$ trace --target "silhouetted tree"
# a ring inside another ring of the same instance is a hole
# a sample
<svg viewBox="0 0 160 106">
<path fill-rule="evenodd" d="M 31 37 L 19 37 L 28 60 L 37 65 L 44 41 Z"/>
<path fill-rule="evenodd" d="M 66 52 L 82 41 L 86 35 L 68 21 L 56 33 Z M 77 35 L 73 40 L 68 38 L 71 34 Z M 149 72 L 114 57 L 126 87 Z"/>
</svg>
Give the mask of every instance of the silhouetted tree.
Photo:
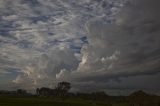
<svg viewBox="0 0 160 106">
<path fill-rule="evenodd" d="M 28 94 L 27 93 L 27 91 L 23 89 L 17 89 L 17 94 L 22 95 Z"/>
<path fill-rule="evenodd" d="M 36 93 L 37 95 L 46 96 L 52 96 L 50 95 L 59 96 L 66 96 L 68 94 L 69 95 L 68 91 L 70 90 L 71 86 L 72 85 L 68 82 L 60 82 L 56 85 L 58 86 L 54 88 L 56 89 L 45 88 L 47 87 L 38 88 L 36 89 Z"/>
<path fill-rule="evenodd" d="M 40 95 L 40 89 L 38 87 L 36 90 L 36 94 L 39 95 Z"/>
<path fill-rule="evenodd" d="M 59 96 L 63 96 L 66 95 L 71 88 L 71 84 L 68 82 L 59 82 L 56 88 L 55 89 L 56 93 L 57 91 Z"/>
<path fill-rule="evenodd" d="M 40 88 L 41 89 L 37 88 L 37 94 L 40 95 L 47 96 L 51 95 L 51 93 L 52 89 L 44 87 Z"/>
</svg>

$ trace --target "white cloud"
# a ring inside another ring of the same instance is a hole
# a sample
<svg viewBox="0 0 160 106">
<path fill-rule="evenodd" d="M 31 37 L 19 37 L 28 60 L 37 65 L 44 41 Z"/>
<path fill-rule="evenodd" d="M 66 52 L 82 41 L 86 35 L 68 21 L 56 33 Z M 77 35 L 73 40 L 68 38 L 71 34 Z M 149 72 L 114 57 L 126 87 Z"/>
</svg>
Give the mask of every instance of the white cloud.
<svg viewBox="0 0 160 106">
<path fill-rule="evenodd" d="M 111 62 L 110 60 L 115 60 L 113 64 L 114 65 L 112 70 L 107 70 L 107 67 L 106 68 L 106 70 L 105 70 L 107 74 L 112 74 L 112 72 L 129 72 L 130 74 L 138 72 L 146 72 L 154 70 L 154 69 L 159 67 L 159 57 L 159 45 L 159 41 L 160 37 L 158 36 L 160 32 L 159 25 L 160 21 L 159 20 L 159 15 L 154 11 L 158 10 L 159 5 L 157 5 L 159 2 L 155 0 L 153 1 L 148 0 L 146 1 L 141 1 L 139 2 L 135 0 L 133 0 L 124 7 L 121 11 L 116 17 L 116 19 L 115 23 L 111 24 L 103 24 L 97 21 L 91 23 L 87 26 L 89 33 L 88 40 L 89 38 L 89 46 L 84 54 L 82 58 L 82 63 L 80 64 L 84 64 L 81 69 L 87 65 L 91 68 L 88 70 L 94 71 L 99 70 L 105 66 L 108 66 Z M 106 64 L 100 63 L 100 60 L 104 62 L 106 60 Z M 140 10 L 135 11 L 135 8 L 139 9 L 140 7 Z M 150 41 L 151 39 L 155 41 Z M 138 15 L 138 14 L 142 14 L 143 15 Z M 86 56 L 87 53 L 87 58 Z"/>
<path fill-rule="evenodd" d="M 29 86 L 29 83 L 32 87 L 35 84 L 43 86 L 43 85 L 48 85 L 43 81 L 39 81 L 42 79 L 46 79 L 50 80 L 47 83 L 53 82 L 53 81 L 61 70 L 64 69 L 67 71 L 76 70 L 78 63 L 81 59 L 81 55 L 79 52 L 84 42 L 80 39 L 87 34 L 84 26 L 89 20 L 93 20 L 98 17 L 102 17 L 104 18 L 111 14 L 109 4 L 118 6 L 120 4 L 113 3 L 107 0 L 105 1 L 98 1 L 86 0 L 88 1 L 80 0 L 60 0 L 62 1 L 56 0 L 55 1 L 49 0 L 37 0 L 33 1 L 19 0 L 12 1 L 8 0 L 1 0 L 0 8 L 2 8 L 0 11 L 0 17 L 1 22 L 0 27 L 0 56 L 1 64 L 0 62 L 1 72 L 4 73 L 6 69 L 14 68 L 18 70 L 12 70 L 16 72 L 18 71 L 18 76 L 13 82 L 20 86 Z M 71 52 L 75 50 L 75 53 Z"/>
<path fill-rule="evenodd" d="M 88 82 L 93 81 L 96 85 L 98 81 L 98 83 L 107 82 L 112 79 L 119 82 L 119 78 L 124 77 L 139 76 L 144 75 L 150 75 L 150 74 L 154 75 L 160 72 L 159 70 L 160 56 L 160 42 L 159 44 L 160 38 L 159 36 L 160 32 L 160 16 L 158 12 L 160 2 L 157 0 L 130 0 L 115 17 L 115 22 L 110 24 L 103 23 L 102 24 L 103 20 L 98 20 L 87 22 L 88 38 L 89 43 L 88 46 L 84 51 L 82 48 L 82 61 L 76 71 L 72 71 L 70 76 L 74 81 L 81 82 Z M 140 86 L 144 85 L 143 81 L 136 84 L 134 82 L 132 88 L 134 89 L 134 86 L 141 89 L 146 89 Z M 158 82 L 147 88 L 160 88 L 157 85 Z M 122 86 L 130 86 L 129 83 L 124 82 Z M 144 82 L 153 82 L 148 80 L 145 77 Z M 133 79 L 133 83 L 136 79 L 136 77 Z M 132 86 L 132 80 L 131 83 Z M 92 87 L 89 88 L 92 89 Z M 116 84 L 115 87 L 116 89 Z"/>
<path fill-rule="evenodd" d="M 45 86 L 48 86 L 53 83 L 56 82 L 56 77 L 60 76 L 58 75 L 59 71 L 61 74 L 61 70 L 66 69 L 69 71 L 71 70 L 75 70 L 78 64 L 78 62 L 76 58 L 71 50 L 64 48 L 63 50 L 59 48 L 53 48 L 53 49 L 48 52 L 49 53 L 42 54 L 38 56 L 33 58 L 29 58 L 28 62 L 29 62 L 25 67 L 21 67 L 24 69 L 22 69 L 23 73 L 19 74 L 18 76 L 13 82 L 20 85 L 25 82 L 29 84 L 25 85 L 28 86 L 28 87 L 27 88 L 31 87 L 30 90 L 32 87 L 43 86 L 45 82 Z M 27 85 L 31 85 L 33 86 L 29 86 Z"/>
<path fill-rule="evenodd" d="M 19 69 L 19 73 L 16 79 L 13 81 L 16 86 L 29 88 L 41 86 L 50 86 L 54 81 L 65 80 L 71 81 L 73 84 L 78 83 L 77 87 L 80 87 L 86 84 L 93 85 L 96 83 L 103 84 L 102 82 L 106 82 L 112 79 L 118 81 L 120 77 L 124 77 L 155 73 L 159 72 L 160 52 L 159 43 L 160 39 L 159 35 L 160 31 L 160 24 L 158 11 L 160 2 L 157 0 L 131 0 L 119 13 L 119 8 L 122 7 L 125 0 L 104 0 L 100 1 L 94 0 L 54 0 L 56 1 L 48 0 L 38 0 L 39 3 L 34 4 L 30 1 L 24 2 L 23 0 L 7 1 L 1 0 L 0 4 L 0 8 L 4 8 L 0 10 L 1 20 L 0 31 L 5 33 L 0 33 L 0 61 L 1 73 L 5 73 L 5 68 L 14 68 Z M 87 35 L 88 44 L 83 46 L 83 42 L 80 38 Z M 72 45 L 80 49 L 82 46 L 81 52 L 73 52 Z M 91 87 L 87 89 L 94 88 Z"/>
</svg>

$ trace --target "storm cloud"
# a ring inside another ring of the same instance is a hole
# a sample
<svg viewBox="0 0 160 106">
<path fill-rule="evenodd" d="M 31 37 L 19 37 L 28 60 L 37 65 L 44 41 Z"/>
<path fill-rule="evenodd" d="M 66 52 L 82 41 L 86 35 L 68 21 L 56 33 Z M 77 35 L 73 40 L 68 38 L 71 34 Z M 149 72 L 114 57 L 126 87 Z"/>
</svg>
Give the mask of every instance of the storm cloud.
<svg viewBox="0 0 160 106">
<path fill-rule="evenodd" d="M 160 61 L 160 35 L 159 37 L 160 31 L 160 16 L 158 12 L 160 2 L 157 0 L 132 0 L 128 1 L 118 14 L 115 15 L 115 21 L 112 23 L 103 23 L 103 20 L 90 21 L 86 25 L 88 32 L 88 36 L 87 36 L 89 44 L 82 50 L 83 57 L 81 62 L 77 70 L 72 72 L 68 78 L 72 77 L 72 78 L 78 82 L 82 83 L 83 88 L 90 89 L 94 87 L 98 90 L 102 89 L 103 90 L 108 90 L 112 88 L 117 88 L 117 92 L 121 89 L 135 90 L 140 89 L 151 91 L 154 89 L 156 93 L 159 92 L 160 87 L 158 82 L 159 78 L 160 66 L 159 67 Z M 102 85 L 104 87 L 98 87 Z M 83 86 L 85 84 L 89 85 Z"/>
<path fill-rule="evenodd" d="M 73 85 L 72 91 L 89 91 L 102 90 L 112 94 L 118 94 L 117 91 L 126 94 L 134 90 L 140 89 L 159 94 L 160 85 L 158 81 L 159 79 L 160 65 L 160 35 L 159 37 L 160 29 L 160 15 L 158 12 L 160 3 L 159 0 L 82 0 L 54 0 L 56 1 L 48 0 L 17 0 L 13 1 L 7 0 L 2 0 L 0 3 L 0 56 L 0 69 L 1 79 L 5 81 L 11 88 L 24 88 L 31 89 L 44 86 L 53 87 L 59 81 L 70 81 Z M 0 86 L 5 84 L 0 83 Z"/>
</svg>

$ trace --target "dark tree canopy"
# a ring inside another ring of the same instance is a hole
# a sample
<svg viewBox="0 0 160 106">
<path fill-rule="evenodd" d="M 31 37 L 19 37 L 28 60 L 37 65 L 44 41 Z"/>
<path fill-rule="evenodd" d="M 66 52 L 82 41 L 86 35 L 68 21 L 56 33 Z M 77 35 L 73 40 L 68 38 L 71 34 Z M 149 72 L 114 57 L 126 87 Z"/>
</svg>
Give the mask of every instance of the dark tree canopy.
<svg viewBox="0 0 160 106">
<path fill-rule="evenodd" d="M 23 95 L 27 94 L 27 91 L 23 89 L 17 89 L 17 94 L 19 94 Z"/>
<path fill-rule="evenodd" d="M 70 90 L 71 86 L 72 85 L 68 82 L 59 82 L 56 88 L 56 89 L 61 91 L 68 92 Z"/>
<path fill-rule="evenodd" d="M 56 89 L 46 88 L 47 87 L 37 88 L 36 90 L 36 94 L 39 95 L 47 96 L 52 95 L 59 96 L 63 96 L 67 95 L 69 90 L 70 90 L 71 86 L 72 85 L 68 82 L 59 82 L 55 88 Z"/>
</svg>

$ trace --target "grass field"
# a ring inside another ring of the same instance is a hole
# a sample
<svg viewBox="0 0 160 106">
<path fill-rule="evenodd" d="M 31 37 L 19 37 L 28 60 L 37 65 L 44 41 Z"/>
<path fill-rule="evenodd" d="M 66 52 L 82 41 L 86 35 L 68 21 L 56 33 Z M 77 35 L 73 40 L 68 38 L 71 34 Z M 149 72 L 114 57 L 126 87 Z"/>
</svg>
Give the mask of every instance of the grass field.
<svg viewBox="0 0 160 106">
<path fill-rule="evenodd" d="M 51 97 L 15 97 L 9 96 L 11 97 L 5 96 L 1 96 L 0 99 L 0 106 L 129 106 L 128 104 L 124 103 L 109 103 L 105 101 L 99 101 L 87 100 L 75 98 L 64 99 Z"/>
</svg>

